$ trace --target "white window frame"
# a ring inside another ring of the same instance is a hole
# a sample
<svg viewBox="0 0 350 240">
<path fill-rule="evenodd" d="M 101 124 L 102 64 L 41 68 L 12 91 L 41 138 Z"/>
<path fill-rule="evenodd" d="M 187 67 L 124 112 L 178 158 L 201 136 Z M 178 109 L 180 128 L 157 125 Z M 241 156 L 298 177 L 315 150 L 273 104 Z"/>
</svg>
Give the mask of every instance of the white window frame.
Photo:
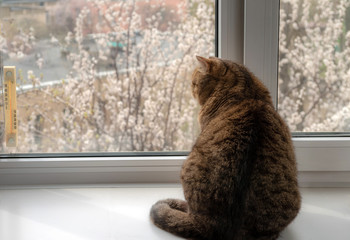
<svg viewBox="0 0 350 240">
<path fill-rule="evenodd" d="M 243 61 L 246 66 L 259 77 L 270 90 L 274 103 L 277 109 L 278 65 L 278 60 L 279 4 L 279 0 L 245 0 L 244 49 L 244 54 Z M 350 187 L 350 137 L 293 137 L 293 140 L 298 163 L 299 181 L 301 186 L 338 187 Z"/>
<path fill-rule="evenodd" d="M 101 153 L 100 155 L 77 157 L 69 157 L 52 155 L 40 156 L 30 158 L 22 157 L 17 158 L 2 156 L 0 160 L 0 188 L 28 185 L 67 184 L 153 183 L 178 183 L 181 166 L 187 155 L 169 156 L 138 156 L 134 155 L 114 156 Z M 270 90 L 275 104 L 277 104 L 278 42 L 279 0 L 218 0 L 218 56 L 224 58 L 243 63 L 261 79 Z M 344 137 L 305 137 L 303 138 L 293 138 L 298 164 L 300 186 L 341 187 L 350 186 L 350 138 Z"/>
</svg>

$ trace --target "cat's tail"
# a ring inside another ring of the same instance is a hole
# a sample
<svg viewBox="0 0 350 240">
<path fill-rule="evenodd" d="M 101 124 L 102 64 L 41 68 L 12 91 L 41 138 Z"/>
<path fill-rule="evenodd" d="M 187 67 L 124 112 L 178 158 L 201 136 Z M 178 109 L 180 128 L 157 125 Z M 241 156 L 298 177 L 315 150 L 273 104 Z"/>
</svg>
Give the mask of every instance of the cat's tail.
<svg viewBox="0 0 350 240">
<path fill-rule="evenodd" d="M 152 206 L 150 214 L 151 219 L 155 225 L 164 230 L 181 237 L 185 238 L 198 239 L 202 239 L 198 224 L 196 224 L 194 220 L 188 212 L 188 207 L 187 202 L 182 200 L 172 199 L 168 199 L 159 201 Z"/>
</svg>

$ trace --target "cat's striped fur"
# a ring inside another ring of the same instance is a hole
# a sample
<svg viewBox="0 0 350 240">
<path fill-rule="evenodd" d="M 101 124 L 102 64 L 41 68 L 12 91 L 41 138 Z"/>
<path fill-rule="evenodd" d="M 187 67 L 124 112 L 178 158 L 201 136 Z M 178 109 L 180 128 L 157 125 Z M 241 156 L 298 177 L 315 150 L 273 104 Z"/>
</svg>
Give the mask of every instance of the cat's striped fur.
<svg viewBox="0 0 350 240">
<path fill-rule="evenodd" d="M 151 212 L 151 218 L 155 225 L 169 232 L 188 239 L 237 240 L 249 240 L 253 239 L 266 240 L 277 239 L 280 233 L 298 214 L 301 200 L 298 188 L 296 163 L 289 129 L 274 108 L 270 95 L 266 87 L 250 72 L 243 66 L 230 61 L 216 58 L 209 58 L 197 57 L 200 65 L 194 72 L 192 78 L 192 93 L 202 107 L 199 116 L 201 132 L 182 168 L 181 177 L 184 194 L 186 201 L 171 199 L 162 200 L 153 205 Z"/>
</svg>

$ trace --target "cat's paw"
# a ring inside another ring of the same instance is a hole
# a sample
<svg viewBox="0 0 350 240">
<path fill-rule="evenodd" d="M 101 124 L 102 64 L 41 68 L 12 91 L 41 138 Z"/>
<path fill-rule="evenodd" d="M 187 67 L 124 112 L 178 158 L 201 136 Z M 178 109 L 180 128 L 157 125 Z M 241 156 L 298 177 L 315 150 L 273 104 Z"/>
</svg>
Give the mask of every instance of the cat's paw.
<svg viewBox="0 0 350 240">
<path fill-rule="evenodd" d="M 183 212 L 187 212 L 188 210 L 188 205 L 186 201 L 178 199 L 166 199 L 158 201 L 155 205 L 160 204 L 167 204 L 170 208 L 178 210 Z"/>
</svg>

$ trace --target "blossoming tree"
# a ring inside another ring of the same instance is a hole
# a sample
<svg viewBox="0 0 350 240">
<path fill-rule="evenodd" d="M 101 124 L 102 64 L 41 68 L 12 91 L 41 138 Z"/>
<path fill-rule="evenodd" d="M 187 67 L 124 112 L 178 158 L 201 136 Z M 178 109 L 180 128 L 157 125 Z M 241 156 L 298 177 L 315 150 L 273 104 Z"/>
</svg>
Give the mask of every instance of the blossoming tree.
<svg viewBox="0 0 350 240">
<path fill-rule="evenodd" d="M 350 98 L 350 63 L 349 59 L 350 53 L 350 2 L 346 0 L 329 1 L 325 0 L 282 0 L 281 4 L 280 21 L 280 35 L 279 86 L 279 111 L 286 120 L 293 131 L 314 132 L 331 132 L 336 131 L 341 132 L 350 130 L 349 124 Z"/>
<path fill-rule="evenodd" d="M 195 64 L 195 55 L 214 55 L 214 5 L 198 1 L 184 1 L 179 5 L 170 9 L 166 6 L 166 1 L 150 1 L 151 6 L 157 10 L 154 15 L 145 18 L 137 1 L 110 1 L 90 0 L 76 18 L 74 32 L 69 32 L 62 42 L 52 36 L 53 44 L 74 48 L 71 52 L 67 53 L 67 58 L 71 65 L 70 73 L 60 84 L 35 90 L 42 100 L 30 105 L 31 113 L 26 124 L 20 124 L 20 135 L 18 151 L 23 152 L 39 151 L 58 152 L 110 151 L 149 151 L 188 150 L 196 134 L 196 113 L 197 105 L 191 96 L 190 85 L 190 74 Z M 169 14 L 177 15 L 176 23 L 162 24 Z M 96 70 L 107 63 L 108 67 L 102 72 Z M 27 93 L 27 98 L 34 98 L 33 93 Z M 94 19 L 93 28 L 91 28 L 91 19 Z M 89 25 L 90 29 L 86 31 L 85 27 Z M 32 78 L 37 78 L 33 72 Z"/>
<path fill-rule="evenodd" d="M 190 93 L 190 74 L 195 64 L 194 55 L 214 55 L 214 1 L 176 1 L 182 4 L 170 4 L 171 0 L 137 1 L 83 0 L 74 2 L 74 9 L 82 8 L 74 13 L 74 24 L 69 25 L 69 32 L 63 37 L 51 35 L 51 44 L 61 47 L 63 55 L 70 64 L 69 73 L 63 80 L 48 87 L 42 87 L 45 76 L 32 71 L 27 74 L 19 74 L 21 79 L 26 77 L 35 87 L 30 91 L 19 91 L 20 113 L 22 117 L 20 124 L 19 152 L 42 152 L 127 151 L 164 151 L 189 150 L 198 132 L 196 113 L 198 108 Z M 350 91 L 350 57 L 350 19 L 349 0 L 328 1 L 324 0 L 282 0 L 280 14 L 279 95 L 278 110 L 288 123 L 292 131 L 311 132 L 349 131 Z M 34 30 L 19 32 L 17 46 L 10 46 L 0 37 L 1 48 L 14 56 L 21 57 L 34 47 Z M 65 17 L 65 11 L 54 10 L 61 20 Z M 38 58 L 37 64 L 45 69 L 45 59 Z M 62 0 L 65 5 L 71 1 Z"/>
</svg>

